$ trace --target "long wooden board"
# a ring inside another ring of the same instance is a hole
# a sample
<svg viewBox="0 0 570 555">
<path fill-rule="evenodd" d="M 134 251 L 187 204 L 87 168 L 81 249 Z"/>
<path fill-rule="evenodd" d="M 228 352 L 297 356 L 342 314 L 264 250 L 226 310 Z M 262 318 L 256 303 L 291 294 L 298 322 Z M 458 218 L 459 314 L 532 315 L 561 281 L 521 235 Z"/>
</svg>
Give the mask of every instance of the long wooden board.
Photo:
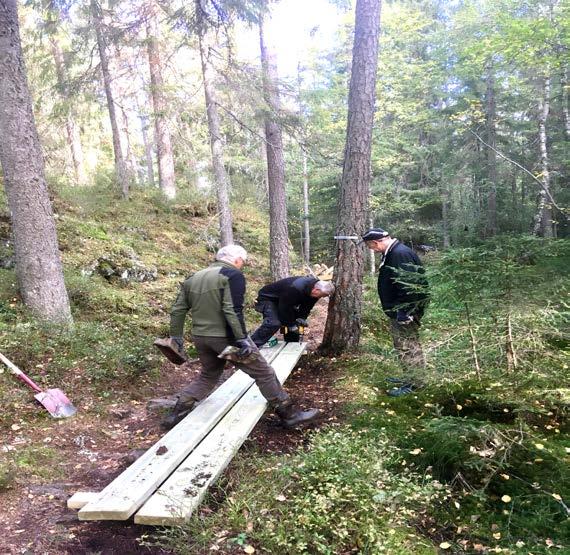
<svg viewBox="0 0 570 555">
<path fill-rule="evenodd" d="M 103 490 L 96 499 L 86 504 L 78 513 L 79 520 L 127 520 L 142 505 L 210 431 L 241 397 L 254 384 L 254 380 L 241 371 L 237 371 L 194 409 L 187 417 L 164 436 Z M 261 350 L 263 355 L 269 363 L 285 348 L 284 344 L 280 343 L 274 347 Z"/>
<path fill-rule="evenodd" d="M 163 485 L 157 490 L 135 515 L 134 523 L 152 525 L 176 525 L 187 519 L 201 502 L 208 488 L 220 475 L 235 455 L 237 451 L 267 408 L 267 403 L 257 386 L 252 386 L 208 435 L 185 460 Z M 281 352 L 272 364 L 281 383 L 285 381 L 304 351 L 305 344 L 290 343 Z"/>
</svg>

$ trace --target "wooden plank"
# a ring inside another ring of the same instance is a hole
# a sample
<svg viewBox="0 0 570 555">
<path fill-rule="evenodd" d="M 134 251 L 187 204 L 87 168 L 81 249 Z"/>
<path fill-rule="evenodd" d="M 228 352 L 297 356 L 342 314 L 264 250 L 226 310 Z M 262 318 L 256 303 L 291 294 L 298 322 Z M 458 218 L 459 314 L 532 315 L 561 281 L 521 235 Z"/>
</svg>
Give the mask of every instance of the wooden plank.
<svg viewBox="0 0 570 555">
<path fill-rule="evenodd" d="M 157 491 L 135 515 L 134 523 L 152 525 L 176 525 L 188 519 L 201 502 L 208 488 L 220 475 L 229 463 L 267 408 L 267 403 L 255 385 L 245 394 Z M 305 345 L 290 343 L 281 352 L 272 364 L 281 383 L 285 381 L 304 351 Z"/>
<path fill-rule="evenodd" d="M 101 492 L 97 498 L 83 507 L 78 514 L 79 520 L 126 520 L 141 506 L 210 431 L 244 393 L 254 384 L 254 380 L 241 371 L 237 371 L 204 400 L 182 421 L 164 436 Z M 270 363 L 285 346 L 280 342 L 277 346 L 262 350 L 263 355 Z"/>
<path fill-rule="evenodd" d="M 70 509 L 80 509 L 90 502 L 94 500 L 99 496 L 99 492 L 75 492 L 67 501 L 67 507 Z"/>
</svg>

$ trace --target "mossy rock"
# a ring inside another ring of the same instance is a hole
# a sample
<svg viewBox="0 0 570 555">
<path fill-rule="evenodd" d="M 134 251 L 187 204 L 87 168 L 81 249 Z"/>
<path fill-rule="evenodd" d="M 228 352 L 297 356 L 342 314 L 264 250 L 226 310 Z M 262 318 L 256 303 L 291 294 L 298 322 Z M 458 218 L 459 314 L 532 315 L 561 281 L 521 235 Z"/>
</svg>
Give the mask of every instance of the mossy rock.
<svg viewBox="0 0 570 555">
<path fill-rule="evenodd" d="M 142 282 L 155 281 L 158 276 L 158 272 L 155 266 L 145 266 L 139 259 L 135 252 L 129 248 L 123 248 L 119 250 L 100 257 L 91 264 L 88 268 L 83 270 L 83 275 L 90 275 L 97 273 L 109 281 L 118 281 L 124 284 L 135 282 Z"/>
</svg>

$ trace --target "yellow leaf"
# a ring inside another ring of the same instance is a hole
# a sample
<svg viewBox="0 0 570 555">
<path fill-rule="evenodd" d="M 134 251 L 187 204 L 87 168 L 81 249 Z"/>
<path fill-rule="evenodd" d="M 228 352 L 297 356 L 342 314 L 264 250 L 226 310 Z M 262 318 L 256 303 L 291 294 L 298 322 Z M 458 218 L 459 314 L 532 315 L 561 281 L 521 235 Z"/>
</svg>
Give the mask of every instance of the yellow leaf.
<svg viewBox="0 0 570 555">
<path fill-rule="evenodd" d="M 439 546 L 441 549 L 446 550 L 450 548 L 451 546 L 452 545 L 447 542 L 441 542 Z"/>
<path fill-rule="evenodd" d="M 255 549 L 253 546 L 249 545 L 248 545 L 244 547 L 244 552 L 248 554 L 252 554 L 255 553 Z"/>
<path fill-rule="evenodd" d="M 500 539 L 501 537 L 501 533 L 499 532 L 495 532 L 497 533 L 493 533 L 493 537 L 496 539 Z"/>
<path fill-rule="evenodd" d="M 558 494 L 553 492 L 552 497 L 558 501 L 562 501 L 562 497 Z"/>
<path fill-rule="evenodd" d="M 410 454 L 415 455 L 419 455 L 421 452 L 421 448 L 416 448 L 411 451 L 409 451 Z"/>
<path fill-rule="evenodd" d="M 463 405 L 457 404 L 456 407 L 457 410 L 460 411 L 461 411 L 463 407 L 461 406 Z"/>
<path fill-rule="evenodd" d="M 540 443 L 535 443 L 537 444 L 533 444 L 535 445 L 536 449 L 540 450 L 544 449 L 544 445 Z"/>
<path fill-rule="evenodd" d="M 507 503 L 511 502 L 512 499 L 511 498 L 509 495 L 503 495 L 501 498 L 501 500 L 505 503 Z"/>
<path fill-rule="evenodd" d="M 505 480 L 509 480 L 510 478 L 510 476 L 506 474 L 500 474 L 501 477 Z"/>
</svg>

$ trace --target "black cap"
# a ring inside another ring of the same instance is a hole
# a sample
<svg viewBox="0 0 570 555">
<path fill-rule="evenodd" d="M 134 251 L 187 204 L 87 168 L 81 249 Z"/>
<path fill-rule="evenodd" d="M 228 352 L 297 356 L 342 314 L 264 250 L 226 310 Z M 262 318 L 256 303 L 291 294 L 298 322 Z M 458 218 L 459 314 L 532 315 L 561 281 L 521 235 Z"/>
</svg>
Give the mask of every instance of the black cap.
<svg viewBox="0 0 570 555">
<path fill-rule="evenodd" d="M 390 235 L 388 232 L 381 228 L 372 228 L 362 235 L 362 241 L 367 241 L 380 240 Z"/>
</svg>

